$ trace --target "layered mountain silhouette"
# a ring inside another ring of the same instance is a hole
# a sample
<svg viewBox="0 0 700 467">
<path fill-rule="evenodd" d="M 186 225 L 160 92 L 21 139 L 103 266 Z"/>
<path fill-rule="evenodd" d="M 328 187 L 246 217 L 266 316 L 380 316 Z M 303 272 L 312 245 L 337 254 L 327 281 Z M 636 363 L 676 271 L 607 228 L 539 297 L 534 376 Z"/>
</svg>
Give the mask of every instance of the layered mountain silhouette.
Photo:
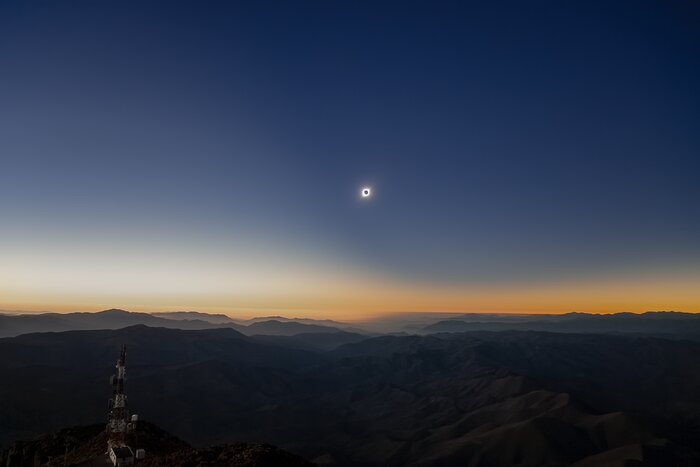
<svg viewBox="0 0 700 467">
<path fill-rule="evenodd" d="M 571 313 L 560 315 L 499 315 L 489 318 L 482 315 L 466 315 L 432 323 L 417 330 L 421 333 L 520 330 L 574 333 L 612 333 L 652 335 L 662 337 L 700 339 L 700 314 L 669 312 L 647 312 L 642 314 L 628 313 L 604 314 Z"/>
<path fill-rule="evenodd" d="M 338 333 L 314 333 L 291 336 L 247 336 L 231 328 L 192 330 L 155 328 L 139 325 L 122 329 L 29 334 L 0 340 L 0 421 L 0 444 L 7 446 L 14 440 L 26 439 L 68 426 L 87 425 L 105 420 L 112 361 L 120 344 L 128 345 L 127 391 L 132 409 L 171 433 L 198 446 L 240 442 L 271 443 L 321 465 L 354 466 L 423 466 L 456 465 L 491 466 L 698 465 L 700 440 L 700 342 L 641 336 L 512 331 L 455 333 L 406 336 L 352 337 L 360 340 L 333 347 L 318 344 Z"/>
<path fill-rule="evenodd" d="M 226 315 L 222 314 L 212 314 L 193 311 L 181 311 L 179 312 L 156 312 L 150 314 L 153 316 L 166 319 L 179 320 L 199 320 L 214 324 L 226 324 L 239 323 L 242 321 L 234 320 Z"/>
<path fill-rule="evenodd" d="M 223 314 L 210 314 L 192 311 L 181 312 L 140 313 L 116 309 L 92 313 L 44 313 L 32 314 L 0 313 L 0 337 L 10 337 L 33 332 L 57 332 L 75 330 L 117 329 L 140 324 L 155 327 L 192 330 L 222 328 L 234 329 L 246 335 L 294 336 L 299 334 L 346 333 L 366 336 L 390 333 L 399 335 L 453 332 L 518 330 L 575 333 L 607 333 L 634 334 L 700 340 L 700 315 L 680 312 L 662 312 L 601 314 L 569 313 L 560 315 L 490 314 L 450 314 L 448 319 L 432 317 L 428 314 L 401 314 L 374 322 L 350 324 L 329 320 L 317 320 L 306 318 L 287 318 L 279 316 L 258 317 L 247 320 L 235 320 Z"/>
<path fill-rule="evenodd" d="M 350 329 L 328 326 L 326 321 L 316 321 L 308 319 L 277 319 L 257 318 L 246 321 L 235 321 L 224 315 L 213 315 L 196 312 L 165 312 L 152 314 L 126 311 L 118 309 L 110 309 L 94 313 L 82 312 L 76 313 L 0 314 L 0 337 L 10 337 L 33 332 L 55 332 L 79 330 L 117 329 L 135 325 L 143 325 L 176 329 L 203 329 L 230 328 L 247 335 L 265 335 L 288 336 L 304 333 L 332 333 L 352 331 L 356 333 L 357 329 Z"/>
</svg>

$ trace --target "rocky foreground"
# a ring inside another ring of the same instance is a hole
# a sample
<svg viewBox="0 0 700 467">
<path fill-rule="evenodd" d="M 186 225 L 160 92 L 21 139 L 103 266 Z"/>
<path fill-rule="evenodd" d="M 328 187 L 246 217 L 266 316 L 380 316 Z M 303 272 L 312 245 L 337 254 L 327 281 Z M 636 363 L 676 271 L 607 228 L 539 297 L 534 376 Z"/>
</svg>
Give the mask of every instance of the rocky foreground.
<svg viewBox="0 0 700 467">
<path fill-rule="evenodd" d="M 133 446 L 146 449 L 146 458 L 136 464 L 144 467 L 222 467 L 226 466 L 247 467 L 305 467 L 315 465 L 300 457 L 268 444 L 240 443 L 213 446 L 201 449 L 193 448 L 189 444 L 148 422 L 140 421 L 130 441 Z M 104 453 L 107 441 L 103 423 L 89 426 L 67 428 L 51 434 L 41 436 L 29 441 L 18 441 L 0 455 L 0 467 L 56 467 L 63 466 L 86 467 L 106 465 Z"/>
</svg>

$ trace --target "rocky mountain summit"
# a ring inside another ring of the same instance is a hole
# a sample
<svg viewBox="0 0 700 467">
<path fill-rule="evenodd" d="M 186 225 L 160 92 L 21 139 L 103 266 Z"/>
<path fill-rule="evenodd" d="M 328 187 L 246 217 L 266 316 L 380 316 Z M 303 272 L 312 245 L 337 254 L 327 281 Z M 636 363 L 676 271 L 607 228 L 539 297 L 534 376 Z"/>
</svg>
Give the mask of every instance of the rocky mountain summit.
<svg viewBox="0 0 700 467">
<path fill-rule="evenodd" d="M 242 443 L 224 444 L 198 449 L 151 423 L 139 421 L 132 437 L 134 445 L 146 450 L 146 458 L 135 465 L 145 467 L 224 467 L 228 466 L 245 467 L 305 467 L 315 465 L 300 457 L 268 444 Z M 0 467 L 61 467 L 65 466 L 86 467 L 111 466 L 105 455 L 107 439 L 103 423 L 95 425 L 71 427 L 27 441 L 18 441 L 0 454 Z"/>
</svg>

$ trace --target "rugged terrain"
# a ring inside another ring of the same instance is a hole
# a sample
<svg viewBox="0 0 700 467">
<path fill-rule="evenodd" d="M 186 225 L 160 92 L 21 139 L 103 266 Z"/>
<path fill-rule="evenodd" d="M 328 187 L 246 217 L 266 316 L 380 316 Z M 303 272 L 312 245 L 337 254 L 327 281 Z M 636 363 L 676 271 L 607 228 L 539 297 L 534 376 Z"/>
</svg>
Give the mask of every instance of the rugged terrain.
<svg viewBox="0 0 700 467">
<path fill-rule="evenodd" d="M 190 446 L 185 442 L 150 423 L 139 420 L 129 439 L 130 445 L 146 450 L 147 456 L 137 464 L 143 467 L 193 467 L 197 466 L 276 467 L 282 466 L 295 467 L 304 467 L 313 465 L 302 458 L 271 445 L 243 443 L 218 445 L 197 449 Z M 0 454 L 0 467 L 74 466 L 79 467 L 109 465 L 105 457 L 107 439 L 103 423 L 89 426 L 68 428 L 48 435 L 41 436 L 29 441 L 19 441 Z"/>
<path fill-rule="evenodd" d="M 0 382 L 0 442 L 6 444 L 69 426 L 104 421 L 109 390 L 108 380 L 120 343 L 128 345 L 127 390 L 132 411 L 197 446 L 234 442 L 271 443 L 321 465 L 357 466 L 402 465 L 546 466 L 641 465 L 654 466 L 697 465 L 700 461 L 700 342 L 640 336 L 509 331 L 456 333 L 368 338 L 332 348 L 326 335 L 314 333 L 290 337 L 248 337 L 232 329 L 180 330 L 136 326 L 115 330 L 30 334 L 0 340 L 0 369 L 5 377 Z"/>
</svg>

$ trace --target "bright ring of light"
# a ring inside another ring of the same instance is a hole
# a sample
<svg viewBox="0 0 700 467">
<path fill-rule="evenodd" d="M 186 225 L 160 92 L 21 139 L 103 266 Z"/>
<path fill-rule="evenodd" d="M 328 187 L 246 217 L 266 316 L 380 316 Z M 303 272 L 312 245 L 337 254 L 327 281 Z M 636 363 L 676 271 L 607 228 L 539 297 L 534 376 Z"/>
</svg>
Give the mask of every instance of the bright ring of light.
<svg viewBox="0 0 700 467">
<path fill-rule="evenodd" d="M 371 190 L 369 187 L 365 187 L 361 189 L 361 195 L 363 198 L 367 198 L 368 197 L 371 195 Z"/>
</svg>

